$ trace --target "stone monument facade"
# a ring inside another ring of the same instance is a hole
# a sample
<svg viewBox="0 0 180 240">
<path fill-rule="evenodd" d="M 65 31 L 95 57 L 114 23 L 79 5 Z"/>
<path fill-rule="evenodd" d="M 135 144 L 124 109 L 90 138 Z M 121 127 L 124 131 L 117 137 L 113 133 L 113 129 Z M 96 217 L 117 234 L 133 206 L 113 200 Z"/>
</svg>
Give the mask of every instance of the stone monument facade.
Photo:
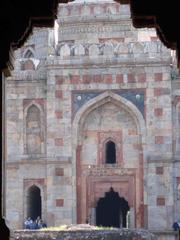
<svg viewBox="0 0 180 240">
<path fill-rule="evenodd" d="M 59 5 L 58 16 L 54 29 L 36 29 L 22 48 L 16 51 L 15 69 L 6 82 L 6 197 L 7 218 L 14 228 L 22 228 L 24 219 L 30 216 L 35 219 L 38 215 L 45 220 L 48 226 L 76 223 L 109 224 L 101 222 L 107 218 L 109 205 L 115 205 L 119 217 L 116 223 L 119 227 L 138 227 L 161 231 L 172 230 L 172 224 L 180 218 L 180 127 L 179 123 L 180 115 L 180 98 L 179 83 L 172 54 L 170 50 L 164 47 L 158 38 L 154 29 L 135 29 L 131 22 L 129 6 L 110 1 L 76 1 L 71 3 Z M 113 203 L 114 196 L 117 200 L 117 204 Z"/>
</svg>

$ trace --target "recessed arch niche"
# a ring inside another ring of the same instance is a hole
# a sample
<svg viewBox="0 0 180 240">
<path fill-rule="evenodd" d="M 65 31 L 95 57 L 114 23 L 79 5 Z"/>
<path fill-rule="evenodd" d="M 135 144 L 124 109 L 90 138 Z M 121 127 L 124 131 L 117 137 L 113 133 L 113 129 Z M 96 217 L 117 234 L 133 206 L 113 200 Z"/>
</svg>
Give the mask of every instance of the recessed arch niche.
<svg viewBox="0 0 180 240">
<path fill-rule="evenodd" d="M 136 107 L 132 103 L 118 95 L 109 91 L 108 91 L 90 100 L 80 108 L 74 119 L 73 126 L 74 153 L 73 151 L 74 163 L 75 163 L 74 168 L 76 175 L 76 182 L 77 182 L 75 190 L 77 198 L 77 223 L 84 223 L 91 213 L 92 208 L 95 208 L 95 199 L 97 200 L 103 194 L 109 190 L 105 187 L 108 183 L 113 186 L 114 182 L 123 188 L 123 179 L 128 177 L 132 180 L 127 184 L 128 188 L 132 188 L 135 190 L 132 194 L 124 192 L 123 194 L 127 196 L 127 201 L 131 203 L 131 207 L 134 209 L 135 213 L 142 216 L 137 218 L 136 226 L 142 226 L 143 213 L 138 213 L 138 210 L 143 201 L 143 143 L 145 143 L 145 123 L 142 115 Z M 104 164 L 105 160 L 103 154 L 106 155 L 104 149 L 104 144 L 108 138 L 117 145 L 111 144 L 115 147 L 117 162 L 116 167 L 113 167 L 114 164 Z M 97 182 L 100 182 L 97 189 L 94 188 L 95 184 L 92 184 L 93 179 L 97 179 Z M 101 191 L 101 184 L 104 189 L 105 190 Z M 114 181 L 114 180 L 118 175 L 118 180 Z"/>
</svg>

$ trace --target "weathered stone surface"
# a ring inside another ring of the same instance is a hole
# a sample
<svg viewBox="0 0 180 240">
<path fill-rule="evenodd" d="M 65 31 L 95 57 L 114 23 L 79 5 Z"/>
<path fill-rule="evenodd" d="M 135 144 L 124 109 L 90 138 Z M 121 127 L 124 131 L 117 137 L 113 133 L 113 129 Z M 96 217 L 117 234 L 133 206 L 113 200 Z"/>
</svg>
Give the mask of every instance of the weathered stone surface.
<svg viewBox="0 0 180 240">
<path fill-rule="evenodd" d="M 162 231 L 161 237 L 166 236 L 163 232 L 172 229 L 173 222 L 179 220 L 180 212 L 180 105 L 180 98 L 179 81 L 175 73 L 173 58 L 170 51 L 164 47 L 157 37 L 154 29 L 134 29 L 131 22 L 129 6 L 110 1 L 84 2 L 60 3 L 57 22 L 60 28 L 35 30 L 23 47 L 16 52 L 16 62 L 12 77 L 6 80 L 6 140 L 7 152 L 6 165 L 7 187 L 6 194 L 7 218 L 14 229 L 22 228 L 27 214 L 29 196 L 28 191 L 34 185 L 40 188 L 42 208 L 42 217 L 48 226 L 57 226 L 61 224 L 84 223 L 88 221 L 92 224 L 96 224 L 96 211 L 99 200 L 105 197 L 111 186 L 117 194 L 128 202 L 129 210 L 127 223 L 130 228 L 143 227 L 152 230 Z M 116 164 L 106 163 L 106 147 L 109 140 L 115 144 L 116 154 Z M 174 237 L 172 233 L 170 240 Z"/>
<path fill-rule="evenodd" d="M 48 240 L 54 239 L 57 240 L 62 240 L 66 239 L 73 240 L 86 239 L 95 240 L 99 239 L 110 240 L 155 240 L 157 239 L 155 235 L 146 230 L 141 229 L 135 230 L 137 229 L 132 230 L 124 229 L 117 229 L 99 230 L 95 227 L 83 225 L 79 226 L 75 225 L 77 226 L 68 226 L 62 231 L 42 231 L 44 230 L 38 231 L 16 231 L 14 235 L 14 239 L 23 240 L 35 240 L 33 239 L 41 240 L 39 239 Z"/>
</svg>

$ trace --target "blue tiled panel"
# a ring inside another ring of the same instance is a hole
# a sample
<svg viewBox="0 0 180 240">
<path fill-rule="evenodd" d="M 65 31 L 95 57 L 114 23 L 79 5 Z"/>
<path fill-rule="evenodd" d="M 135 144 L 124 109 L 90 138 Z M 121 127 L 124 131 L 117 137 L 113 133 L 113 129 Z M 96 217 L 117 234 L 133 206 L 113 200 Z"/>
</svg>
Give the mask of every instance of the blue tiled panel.
<svg viewBox="0 0 180 240">
<path fill-rule="evenodd" d="M 128 100 L 136 106 L 142 114 L 144 118 L 145 111 L 144 110 L 144 96 L 145 98 L 144 90 L 112 90 L 114 93 Z M 77 111 L 86 103 L 90 100 L 103 93 L 103 92 L 98 91 L 96 92 L 87 92 L 77 91 L 72 93 L 72 101 L 73 117 Z"/>
</svg>

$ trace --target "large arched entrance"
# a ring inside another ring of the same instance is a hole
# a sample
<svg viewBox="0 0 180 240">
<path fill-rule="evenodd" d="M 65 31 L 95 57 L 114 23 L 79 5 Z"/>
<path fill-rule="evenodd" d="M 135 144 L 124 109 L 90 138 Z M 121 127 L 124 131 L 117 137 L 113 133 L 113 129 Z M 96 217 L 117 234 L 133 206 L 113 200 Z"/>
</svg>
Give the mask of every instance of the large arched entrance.
<svg viewBox="0 0 180 240">
<path fill-rule="evenodd" d="M 117 192 L 115 192 L 113 188 L 110 188 L 110 191 L 105 193 L 105 197 L 104 198 L 100 198 L 97 204 L 96 211 L 96 223 L 98 226 L 113 227 L 122 227 L 126 228 L 127 226 L 127 214 L 129 210 L 129 206 L 127 201 L 123 198 L 121 198 Z"/>
<path fill-rule="evenodd" d="M 145 146 L 145 123 L 142 115 L 136 107 L 129 101 L 114 93 L 108 91 L 92 99 L 83 106 L 76 114 L 73 124 L 73 136 L 75 149 L 73 153 L 74 163 L 74 167 L 76 174 L 76 182 L 77 204 L 77 223 L 85 223 L 87 220 L 92 224 L 107 226 L 122 227 L 127 227 L 127 222 L 126 217 L 129 210 L 129 227 L 143 227 L 144 223 L 144 209 L 143 180 L 144 168 L 143 146 Z M 110 187 L 113 187 L 115 193 L 108 192 L 104 198 L 104 195 Z M 111 214 L 115 216 L 110 221 Z"/>
<path fill-rule="evenodd" d="M 33 186 L 29 188 L 27 198 L 27 217 L 31 217 L 32 220 L 35 220 L 38 216 L 41 217 L 41 197 L 40 190 L 37 186 L 33 185 Z"/>
</svg>

